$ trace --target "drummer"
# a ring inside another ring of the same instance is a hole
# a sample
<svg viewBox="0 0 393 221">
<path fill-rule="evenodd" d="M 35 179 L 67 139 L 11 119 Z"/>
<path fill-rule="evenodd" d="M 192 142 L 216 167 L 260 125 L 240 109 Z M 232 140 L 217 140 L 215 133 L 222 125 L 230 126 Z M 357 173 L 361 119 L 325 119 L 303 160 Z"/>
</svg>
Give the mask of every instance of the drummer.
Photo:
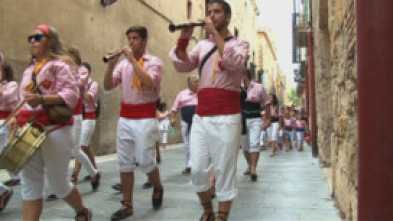
<svg viewBox="0 0 393 221">
<path fill-rule="evenodd" d="M 0 83 L 0 125 L 2 125 L 13 109 L 16 107 L 18 99 L 17 90 L 17 84 L 14 80 L 13 71 L 12 66 L 5 62 L 3 62 L 3 57 L 0 52 L 0 70 L 1 74 Z M 0 212 L 5 209 L 9 200 L 13 194 L 13 189 L 6 186 L 0 182 Z M 7 127 L 0 127 L 0 152 L 7 143 L 7 139 L 9 132 Z"/>
<path fill-rule="evenodd" d="M 22 212 L 23 220 L 39 220 L 43 209 L 44 186 L 45 174 L 48 181 L 57 197 L 62 198 L 74 209 L 77 215 L 75 219 L 81 221 L 91 220 L 92 211 L 86 208 L 82 201 L 81 196 L 77 188 L 68 179 L 68 168 L 73 146 L 72 135 L 72 121 L 65 123 L 57 123 L 55 118 L 50 119 L 47 110 L 42 107 L 46 105 L 64 104 L 72 109 L 76 106 L 79 96 L 79 91 L 76 85 L 76 78 L 67 63 L 71 59 L 65 55 L 58 33 L 54 28 L 47 25 L 38 25 L 32 31 L 28 39 L 30 46 L 30 50 L 32 57 L 30 64 L 24 72 L 20 86 L 19 95 L 26 103 L 22 106 L 18 116 L 13 117 L 8 124 L 9 128 L 15 130 L 18 124 L 21 127 L 25 125 L 34 114 L 34 120 L 43 125 L 46 131 L 51 131 L 42 146 L 36 152 L 22 170 L 22 186 L 21 191 L 23 203 L 22 204 Z M 40 86 L 36 93 L 34 89 L 35 85 Z"/>
</svg>

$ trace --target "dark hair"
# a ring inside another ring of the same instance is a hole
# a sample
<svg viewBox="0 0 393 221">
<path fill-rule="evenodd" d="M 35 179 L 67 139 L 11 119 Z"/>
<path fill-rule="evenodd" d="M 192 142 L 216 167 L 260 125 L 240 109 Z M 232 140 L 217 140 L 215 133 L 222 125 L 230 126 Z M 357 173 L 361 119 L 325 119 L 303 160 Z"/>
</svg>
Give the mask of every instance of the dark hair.
<svg viewBox="0 0 393 221">
<path fill-rule="evenodd" d="M 247 78 L 250 80 L 253 80 L 253 74 L 249 68 L 248 68 L 244 71 L 246 71 Z"/>
<path fill-rule="evenodd" d="M 79 66 L 83 63 L 82 62 L 79 50 L 75 47 L 69 47 L 67 50 L 67 52 L 73 59 L 75 63 Z"/>
<path fill-rule="evenodd" d="M 166 102 L 161 102 L 158 109 L 159 111 L 163 111 L 164 106 L 166 109 L 167 105 Z"/>
<path fill-rule="evenodd" d="M 126 36 L 128 36 L 128 34 L 132 32 L 136 32 L 139 33 L 140 37 L 143 39 L 147 39 L 148 37 L 148 32 L 145 26 L 133 26 L 129 28 L 126 32 Z"/>
<path fill-rule="evenodd" d="M 226 15 L 227 14 L 231 14 L 231 8 L 230 6 L 226 1 L 222 0 L 211 0 L 207 3 L 210 4 L 216 3 L 221 4 L 222 7 Z"/>
<path fill-rule="evenodd" d="M 91 65 L 87 62 L 82 62 L 82 65 L 89 71 L 91 71 Z"/>
<path fill-rule="evenodd" d="M 279 104 L 278 101 L 276 94 L 272 93 L 269 95 L 272 95 L 273 99 L 273 101 L 272 101 L 274 106 L 277 106 Z"/>
<path fill-rule="evenodd" d="M 2 80 L 13 81 L 14 79 L 13 70 L 12 66 L 8 63 L 4 61 L 1 65 L 1 71 L 4 75 L 4 79 L 0 79 Z"/>
</svg>

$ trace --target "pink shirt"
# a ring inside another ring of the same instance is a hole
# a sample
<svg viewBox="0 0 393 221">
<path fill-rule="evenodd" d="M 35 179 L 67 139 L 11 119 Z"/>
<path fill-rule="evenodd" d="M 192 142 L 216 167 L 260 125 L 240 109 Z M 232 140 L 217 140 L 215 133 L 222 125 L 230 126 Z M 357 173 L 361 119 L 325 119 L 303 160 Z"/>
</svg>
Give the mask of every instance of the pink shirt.
<svg viewBox="0 0 393 221">
<path fill-rule="evenodd" d="M 36 80 L 39 85 L 42 82 L 40 89 L 43 94 L 56 94 L 60 96 L 68 106 L 72 109 L 75 107 L 78 102 L 79 96 L 79 91 L 77 85 L 77 80 L 75 74 L 71 70 L 70 66 L 60 59 L 56 59 L 47 61 L 38 74 Z M 19 94 L 22 99 L 27 92 L 26 89 L 25 91 L 26 86 L 31 82 L 32 78 L 33 71 L 38 63 L 34 61 L 24 72 L 19 90 Z M 21 110 L 34 110 L 31 106 L 26 103 L 22 106 Z M 43 108 L 39 104 L 35 110 L 39 110 Z"/>
<path fill-rule="evenodd" d="M 218 67 L 215 67 L 215 59 L 218 53 L 219 54 L 218 50 L 210 56 L 203 67 L 201 76 L 199 82 L 199 90 L 205 88 L 219 88 L 234 91 L 240 91 L 241 74 L 243 69 L 244 63 L 246 60 L 249 49 L 249 45 L 246 41 L 236 38 L 234 38 L 225 43 L 223 55 L 218 57 Z M 214 41 L 211 37 L 198 43 L 188 55 L 188 59 L 184 61 L 178 59 L 175 53 L 176 46 L 170 51 L 169 55 L 173 61 L 176 70 L 180 72 L 190 72 L 198 68 L 203 58 L 215 45 Z M 211 82 L 214 68 L 216 69 L 215 82 Z"/>
<path fill-rule="evenodd" d="M 126 59 L 122 60 L 116 67 L 113 73 L 113 88 L 121 84 L 122 86 L 122 102 L 126 104 L 138 104 L 151 103 L 156 101 L 159 96 L 161 91 L 161 87 L 160 85 L 163 73 L 163 64 L 162 60 L 146 52 L 143 56 L 144 61 L 143 66 L 144 70 L 149 74 L 153 84 L 152 88 L 148 89 L 143 87 L 141 92 L 139 94 L 136 87 L 131 88 L 132 81 L 134 76 L 133 65 Z"/>
<path fill-rule="evenodd" d="M 2 91 L 2 95 L 0 97 L 0 111 L 11 111 L 17 106 L 18 100 L 18 92 L 17 83 L 14 81 L 9 81 L 11 82 L 5 81 L 1 81 L 0 84 L 0 90 Z"/>
<path fill-rule="evenodd" d="M 176 113 L 183 107 L 186 106 L 196 106 L 198 102 L 197 95 L 197 93 L 193 93 L 189 88 L 182 90 L 177 96 L 175 101 L 172 107 L 172 111 Z"/>
<path fill-rule="evenodd" d="M 288 127 L 292 127 L 294 123 L 293 119 L 291 118 L 285 118 L 284 116 L 284 126 Z"/>
<path fill-rule="evenodd" d="M 281 117 L 283 115 L 281 110 L 278 110 L 278 114 L 277 111 L 277 106 L 272 107 L 274 106 L 273 105 L 269 106 L 271 107 L 270 112 L 271 117 Z"/>
<path fill-rule="evenodd" d="M 92 101 L 88 102 L 84 102 L 85 111 L 86 113 L 95 112 L 95 108 L 96 109 L 99 97 L 99 90 L 98 83 L 90 78 L 89 77 L 88 82 L 85 86 L 85 87 L 84 91 L 92 97 Z"/>
<path fill-rule="evenodd" d="M 270 103 L 268 97 L 268 96 L 262 84 L 260 84 L 254 81 L 251 81 L 249 86 L 247 89 L 247 96 L 246 101 L 257 102 L 258 102 L 263 106 L 267 105 Z"/>
<path fill-rule="evenodd" d="M 307 127 L 306 122 L 303 120 L 296 120 L 295 123 L 295 128 L 305 128 L 306 130 Z"/>
</svg>

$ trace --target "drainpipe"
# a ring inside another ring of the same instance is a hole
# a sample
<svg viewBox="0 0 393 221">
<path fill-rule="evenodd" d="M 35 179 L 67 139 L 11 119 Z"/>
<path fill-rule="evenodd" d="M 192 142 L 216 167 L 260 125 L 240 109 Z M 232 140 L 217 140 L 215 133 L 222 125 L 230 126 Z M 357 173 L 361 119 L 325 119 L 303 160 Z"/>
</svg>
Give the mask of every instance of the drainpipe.
<svg viewBox="0 0 393 221">
<path fill-rule="evenodd" d="M 357 50 L 358 122 L 359 157 L 358 164 L 358 221 L 379 220 L 393 220 L 393 175 L 392 171 L 393 165 L 393 141 L 392 130 L 393 120 L 392 87 L 393 77 L 392 73 L 393 43 L 391 39 L 393 35 L 393 15 L 391 10 L 393 7 L 393 1 L 379 1 L 357 0 L 355 5 L 356 9 Z"/>
<path fill-rule="evenodd" d="M 316 112 L 315 91 L 315 77 L 314 68 L 313 47 L 313 37 L 311 29 L 311 21 L 310 23 L 310 30 L 308 33 L 308 50 L 309 78 L 309 86 L 310 98 L 309 96 L 311 107 L 311 117 L 308 119 L 311 119 L 311 129 L 312 149 L 312 154 L 313 158 L 318 156 L 318 152 L 316 138 L 317 140 L 316 127 Z"/>
</svg>

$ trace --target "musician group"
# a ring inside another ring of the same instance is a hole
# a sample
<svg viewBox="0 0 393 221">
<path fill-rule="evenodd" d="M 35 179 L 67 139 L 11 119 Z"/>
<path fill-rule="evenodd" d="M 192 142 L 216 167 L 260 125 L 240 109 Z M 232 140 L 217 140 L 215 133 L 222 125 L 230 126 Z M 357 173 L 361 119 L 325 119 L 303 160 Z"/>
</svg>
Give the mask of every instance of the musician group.
<svg viewBox="0 0 393 221">
<path fill-rule="evenodd" d="M 191 75 L 188 79 L 188 88 L 179 93 L 168 116 L 173 127 L 176 123 L 176 117 L 180 112 L 182 137 L 185 145 L 186 159 L 183 174 L 191 174 L 193 187 L 199 198 L 203 211 L 200 220 L 228 220 L 232 202 L 238 194 L 236 177 L 238 150 L 241 144 L 248 166 L 246 173 L 253 181 L 257 179 L 256 168 L 261 148 L 260 136 L 268 129 L 274 155 L 282 115 L 274 95 L 268 95 L 262 85 L 252 81 L 251 71 L 245 68 L 249 47 L 249 43 L 234 36 L 228 29 L 231 18 L 231 9 L 229 4 L 223 0 L 210 0 L 207 6 L 208 15 L 203 21 L 203 28 L 209 36 L 206 40 L 201 41 L 191 50 L 186 50 L 195 27 L 183 27 L 175 46 L 168 52 L 176 70 L 184 74 L 199 69 L 199 77 Z M 1 67 L 0 112 L 0 123 L 6 122 L 6 126 L 0 129 L 1 147 L 5 147 L 9 134 L 31 123 L 46 133 L 46 140 L 26 164 L 20 174 L 22 181 L 21 193 L 23 201 L 22 212 L 23 220 L 39 220 L 43 209 L 44 199 L 44 181 L 46 176 L 53 192 L 52 197 L 63 199 L 75 210 L 75 220 L 92 220 L 93 212 L 84 203 L 75 184 L 82 164 L 90 176 L 92 190 L 98 190 L 100 183 L 101 174 L 98 169 L 90 142 L 95 126 L 98 97 L 98 85 L 91 77 L 91 65 L 83 62 L 78 49 L 72 47 L 64 50 L 56 30 L 47 24 L 34 27 L 28 39 L 30 46 L 31 60 L 22 77 L 19 87 L 7 69 L 9 65 L 3 61 Z M 160 171 L 156 161 L 156 137 L 158 126 L 156 101 L 161 96 L 161 82 L 164 72 L 164 65 L 162 59 L 147 52 L 148 30 L 143 26 L 133 26 L 124 32 L 129 44 L 123 48 L 110 53 L 103 83 L 106 91 L 121 87 L 121 108 L 117 126 L 116 148 L 117 152 L 117 169 L 120 174 L 122 197 L 121 205 L 111 216 L 111 220 L 121 220 L 133 215 L 133 199 L 134 171 L 137 165 L 147 176 L 153 187 L 151 199 L 152 207 L 156 210 L 161 208 L 164 196 L 164 186 L 160 178 Z M 5 208 L 13 193 L 11 188 L 5 186 L 0 183 L 0 212 Z M 73 157 L 77 160 L 72 175 L 68 173 L 69 161 Z M 217 214 L 211 201 L 213 195 L 217 197 L 218 203 Z M 215 183 L 215 191 L 212 195 L 212 179 Z M 124 59 L 119 61 L 120 55 L 124 55 Z M 299 126 L 306 126 L 301 121 Z M 210 176 L 214 169 L 214 177 Z"/>
</svg>

